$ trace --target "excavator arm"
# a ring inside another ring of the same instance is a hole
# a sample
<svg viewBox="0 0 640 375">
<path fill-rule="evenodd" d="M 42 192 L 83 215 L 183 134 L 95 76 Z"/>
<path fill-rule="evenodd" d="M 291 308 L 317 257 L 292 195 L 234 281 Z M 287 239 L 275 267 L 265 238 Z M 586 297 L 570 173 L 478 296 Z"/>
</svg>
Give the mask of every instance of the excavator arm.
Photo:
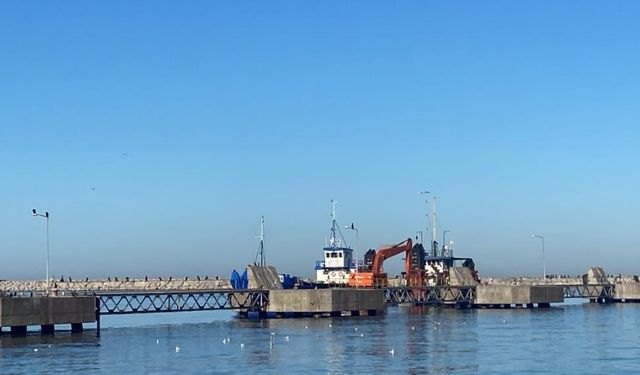
<svg viewBox="0 0 640 375">
<path fill-rule="evenodd" d="M 374 277 L 379 277 L 383 272 L 383 262 L 387 259 L 403 252 L 405 252 L 405 272 L 408 272 L 410 268 L 410 253 L 412 249 L 412 242 L 411 238 L 409 238 L 402 242 L 395 245 L 389 246 L 383 246 L 378 249 L 375 254 L 372 265 L 372 272 Z"/>
</svg>

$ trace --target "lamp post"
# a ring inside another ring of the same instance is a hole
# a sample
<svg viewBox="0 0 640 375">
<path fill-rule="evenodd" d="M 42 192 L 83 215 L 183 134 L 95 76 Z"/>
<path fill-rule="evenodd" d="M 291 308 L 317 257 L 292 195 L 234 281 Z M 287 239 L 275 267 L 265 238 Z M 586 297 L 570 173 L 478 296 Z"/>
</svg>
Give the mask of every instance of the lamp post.
<svg viewBox="0 0 640 375">
<path fill-rule="evenodd" d="M 442 244 L 443 256 L 445 255 L 444 252 L 445 252 L 446 240 L 446 234 L 452 231 L 448 230 L 444 230 L 443 233 L 443 240 Z"/>
<path fill-rule="evenodd" d="M 539 238 L 541 241 L 542 254 L 543 266 L 543 275 L 544 281 L 546 284 L 546 268 L 545 257 L 545 253 L 544 236 L 540 235 L 533 234 L 532 233 L 531 238 Z"/>
<path fill-rule="evenodd" d="M 359 230 L 355 226 L 353 222 L 351 225 L 345 226 L 345 230 L 346 229 L 352 230 L 356 232 L 356 258 L 355 260 L 356 272 L 357 274 L 359 270 L 358 263 L 358 250 L 360 246 L 359 243 Z"/>
<path fill-rule="evenodd" d="M 35 218 L 37 216 L 46 218 L 46 258 L 45 265 L 46 277 L 46 281 L 47 295 L 50 289 L 49 285 L 50 281 L 49 274 L 49 216 L 48 210 L 43 214 L 37 212 L 36 209 L 32 209 L 32 214 Z"/>
</svg>

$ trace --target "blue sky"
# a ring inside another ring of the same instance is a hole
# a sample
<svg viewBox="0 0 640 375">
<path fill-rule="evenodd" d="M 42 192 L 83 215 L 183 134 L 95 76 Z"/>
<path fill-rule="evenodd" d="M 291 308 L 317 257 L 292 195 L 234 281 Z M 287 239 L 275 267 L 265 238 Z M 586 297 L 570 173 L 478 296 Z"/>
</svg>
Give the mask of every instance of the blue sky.
<svg viewBox="0 0 640 375">
<path fill-rule="evenodd" d="M 44 274 L 44 222 L 30 216 L 31 207 L 51 211 L 51 274 L 79 277 L 186 275 L 223 275 L 254 260 L 259 216 L 266 215 L 266 256 L 280 271 L 311 276 L 329 228 L 329 199 L 337 200 L 341 224 L 357 223 L 362 249 L 400 241 L 425 227 L 425 205 L 418 192 L 428 189 L 439 198 L 440 229 L 450 229 L 458 255 L 474 257 L 482 275 L 541 274 L 540 245 L 529 237 L 532 232 L 546 235 L 548 273 L 583 273 L 589 265 L 602 265 L 609 273 L 639 273 L 640 253 L 637 233 L 639 142 L 640 52 L 637 2 L 474 1 L 448 2 L 403 1 L 263 2 L 210 2 L 114 1 L 106 3 L 17 2 L 0 4 L 0 224 L 1 278 L 38 278 Z M 401 259 L 391 259 L 387 270 L 400 271 Z"/>
</svg>

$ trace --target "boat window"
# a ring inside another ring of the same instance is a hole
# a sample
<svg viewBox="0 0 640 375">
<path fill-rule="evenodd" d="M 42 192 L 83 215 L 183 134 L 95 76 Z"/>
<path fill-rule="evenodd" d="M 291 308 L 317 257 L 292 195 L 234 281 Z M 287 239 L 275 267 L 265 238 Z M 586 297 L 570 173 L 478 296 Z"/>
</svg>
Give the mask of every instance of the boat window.
<svg viewBox="0 0 640 375">
<path fill-rule="evenodd" d="M 338 253 L 338 255 L 341 259 L 342 257 L 342 253 Z"/>
<path fill-rule="evenodd" d="M 336 258 L 337 257 L 337 253 L 336 252 L 332 252 L 331 254 L 331 258 Z"/>
</svg>

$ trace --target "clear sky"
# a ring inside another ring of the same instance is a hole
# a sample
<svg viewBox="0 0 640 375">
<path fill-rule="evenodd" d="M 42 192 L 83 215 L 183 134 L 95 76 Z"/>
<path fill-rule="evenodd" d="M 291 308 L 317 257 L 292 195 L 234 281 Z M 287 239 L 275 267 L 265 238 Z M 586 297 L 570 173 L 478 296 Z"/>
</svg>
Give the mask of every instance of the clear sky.
<svg viewBox="0 0 640 375">
<path fill-rule="evenodd" d="M 399 242 L 425 228 L 425 206 L 419 191 L 430 190 L 438 197 L 440 229 L 449 229 L 458 255 L 474 257 L 482 276 L 542 274 L 540 243 L 529 236 L 534 232 L 546 236 L 547 273 L 584 273 L 589 265 L 601 265 L 610 273 L 640 273 L 640 240 L 638 235 L 640 138 L 640 3 L 633 1 L 342 1 L 168 2 L 155 0 L 92 2 L 0 2 L 0 278 L 36 278 L 44 276 L 45 222 L 30 215 L 31 208 L 51 211 L 51 273 L 76 277 L 187 275 L 223 275 L 254 260 L 260 214 L 266 217 L 266 256 L 282 272 L 311 276 L 330 226 L 330 199 L 338 200 L 339 221 L 359 225 L 361 249 Z M 400 271 L 401 259 L 391 259 L 388 270 Z M 352 232 L 344 235 L 355 246 Z"/>
</svg>

